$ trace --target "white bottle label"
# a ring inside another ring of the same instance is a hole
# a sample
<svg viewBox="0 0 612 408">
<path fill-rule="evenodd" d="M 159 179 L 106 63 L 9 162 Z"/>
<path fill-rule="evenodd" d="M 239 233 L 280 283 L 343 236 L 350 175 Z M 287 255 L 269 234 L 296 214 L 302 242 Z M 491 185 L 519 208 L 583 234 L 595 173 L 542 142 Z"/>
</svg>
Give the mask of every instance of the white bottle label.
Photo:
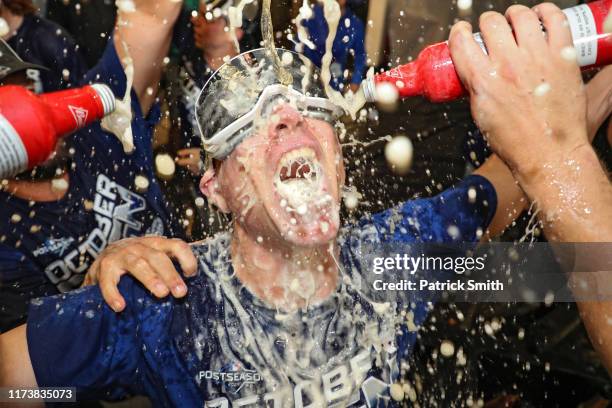
<svg viewBox="0 0 612 408">
<path fill-rule="evenodd" d="M 27 169 L 28 161 L 27 153 L 24 145 L 21 139 L 11 124 L 0 113 L 0 177 L 4 178 L 13 176 Z"/>
<path fill-rule="evenodd" d="M 578 62 L 581 67 L 592 65 L 596 63 L 598 50 L 598 42 L 597 29 L 595 19 L 591 10 L 586 4 L 563 10 L 568 20 L 577 54 Z"/>
</svg>

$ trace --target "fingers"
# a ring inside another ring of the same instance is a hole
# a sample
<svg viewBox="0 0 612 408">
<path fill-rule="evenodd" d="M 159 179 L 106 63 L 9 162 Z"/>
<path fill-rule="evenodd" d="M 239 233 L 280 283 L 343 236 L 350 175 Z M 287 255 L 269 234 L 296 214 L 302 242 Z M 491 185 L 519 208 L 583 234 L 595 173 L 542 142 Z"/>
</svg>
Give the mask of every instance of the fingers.
<svg viewBox="0 0 612 408">
<path fill-rule="evenodd" d="M 451 56 L 457 72 L 464 85 L 469 89 L 473 89 L 472 84 L 472 80 L 474 72 L 489 66 L 488 58 L 485 54 L 480 46 L 474 39 L 471 25 L 466 22 L 459 22 L 452 27 L 449 39 L 449 45 Z"/>
<path fill-rule="evenodd" d="M 195 159 L 187 157 L 189 158 L 178 158 L 176 161 L 176 163 L 180 166 L 184 167 L 194 164 L 194 160 Z"/>
<path fill-rule="evenodd" d="M 492 58 L 499 57 L 506 58 L 519 48 L 518 47 L 511 28 L 508 22 L 504 16 L 496 12 L 489 11 L 480 16 L 479 25 L 481 30 L 481 34 L 485 42 L 489 54 Z"/>
<path fill-rule="evenodd" d="M 144 246 L 138 252 L 142 258 L 146 260 L 151 267 L 157 279 L 153 283 L 155 287 L 149 287 L 146 281 L 141 281 L 149 290 L 159 297 L 166 297 L 170 291 L 174 297 L 179 298 L 184 297 L 187 292 L 187 288 L 181 277 L 175 268 L 170 258 L 163 252 Z M 130 269 L 133 275 L 138 278 L 137 274 Z"/>
<path fill-rule="evenodd" d="M 126 272 L 118 263 L 105 259 L 100 262 L 101 273 L 99 275 L 99 280 L 98 284 L 102 295 L 107 304 L 117 313 L 123 311 L 125 308 L 125 300 L 121 295 L 118 289 L 118 284 L 121 276 Z"/>
<path fill-rule="evenodd" d="M 527 7 L 520 5 L 514 5 L 507 9 L 505 14 L 513 29 L 517 44 L 521 48 L 529 49 L 537 53 L 541 53 L 546 49 L 547 45 L 544 33 L 538 15 L 532 10 Z"/>
<path fill-rule="evenodd" d="M 533 10 L 542 22 L 546 30 L 548 39 L 548 44 L 552 47 L 559 51 L 564 47 L 573 46 L 572 34 L 565 13 L 557 6 L 551 3 L 543 3 L 533 8 Z"/>
<path fill-rule="evenodd" d="M 197 272 L 197 261 L 189 245 L 180 239 L 169 239 L 154 237 L 149 237 L 154 239 L 151 243 L 152 248 L 164 252 L 178 261 L 185 276 L 190 277 L 195 276 Z"/>
</svg>

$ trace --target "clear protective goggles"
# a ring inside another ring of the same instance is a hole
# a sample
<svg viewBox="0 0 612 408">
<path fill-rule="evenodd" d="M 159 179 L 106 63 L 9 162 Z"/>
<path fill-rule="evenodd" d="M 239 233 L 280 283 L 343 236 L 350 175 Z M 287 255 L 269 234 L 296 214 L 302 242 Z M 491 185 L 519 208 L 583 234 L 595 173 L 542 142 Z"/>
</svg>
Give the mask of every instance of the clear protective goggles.
<svg viewBox="0 0 612 408">
<path fill-rule="evenodd" d="M 344 112 L 343 110 L 328 99 L 323 97 L 307 96 L 288 86 L 280 84 L 273 84 L 264 88 L 253 108 L 219 131 L 208 137 L 202 128 L 202 124 L 198 120 L 198 126 L 202 139 L 204 149 L 211 158 L 220 160 L 225 158 L 246 138 L 252 135 L 257 129 L 257 123 L 261 123 L 271 116 L 273 109 L 281 104 L 286 103 L 295 109 L 304 117 L 321 120 L 331 123 L 335 122 Z"/>
</svg>

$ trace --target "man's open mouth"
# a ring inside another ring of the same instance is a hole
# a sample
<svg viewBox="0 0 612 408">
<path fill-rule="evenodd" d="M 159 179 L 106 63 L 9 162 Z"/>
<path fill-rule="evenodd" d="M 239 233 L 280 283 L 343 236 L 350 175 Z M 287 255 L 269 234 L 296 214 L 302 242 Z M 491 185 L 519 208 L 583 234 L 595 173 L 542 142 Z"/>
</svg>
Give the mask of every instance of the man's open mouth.
<svg viewBox="0 0 612 408">
<path fill-rule="evenodd" d="M 314 206 L 320 207 L 328 200 L 329 194 L 325 191 L 322 173 L 322 167 L 317 159 L 315 151 L 311 148 L 299 148 L 286 153 L 282 157 L 278 164 L 275 176 L 274 183 L 277 192 L 281 198 L 281 206 L 288 212 L 295 212 L 303 217 Z"/>
</svg>

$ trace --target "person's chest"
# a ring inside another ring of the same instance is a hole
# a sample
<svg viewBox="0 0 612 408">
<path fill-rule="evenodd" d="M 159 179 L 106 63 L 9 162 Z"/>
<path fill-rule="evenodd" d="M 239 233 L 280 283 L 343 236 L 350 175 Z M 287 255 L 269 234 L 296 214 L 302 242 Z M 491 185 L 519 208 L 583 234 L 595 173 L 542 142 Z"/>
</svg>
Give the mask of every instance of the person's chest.
<svg viewBox="0 0 612 408">
<path fill-rule="evenodd" d="M 395 319 L 389 320 L 375 311 L 373 306 L 366 298 L 346 293 L 334 299 L 329 307 L 317 307 L 310 311 L 289 316 L 260 310 L 240 301 L 240 296 L 225 296 L 212 307 L 200 308 L 190 305 L 189 316 L 175 322 L 177 336 L 172 343 L 182 357 L 182 366 L 189 374 L 189 381 L 195 388 L 205 406 L 226 407 L 250 406 L 291 407 L 319 406 L 374 407 L 390 399 L 390 386 L 399 378 L 398 349 L 402 343 L 395 324 Z M 164 382 L 173 382 L 169 377 Z"/>
</svg>

